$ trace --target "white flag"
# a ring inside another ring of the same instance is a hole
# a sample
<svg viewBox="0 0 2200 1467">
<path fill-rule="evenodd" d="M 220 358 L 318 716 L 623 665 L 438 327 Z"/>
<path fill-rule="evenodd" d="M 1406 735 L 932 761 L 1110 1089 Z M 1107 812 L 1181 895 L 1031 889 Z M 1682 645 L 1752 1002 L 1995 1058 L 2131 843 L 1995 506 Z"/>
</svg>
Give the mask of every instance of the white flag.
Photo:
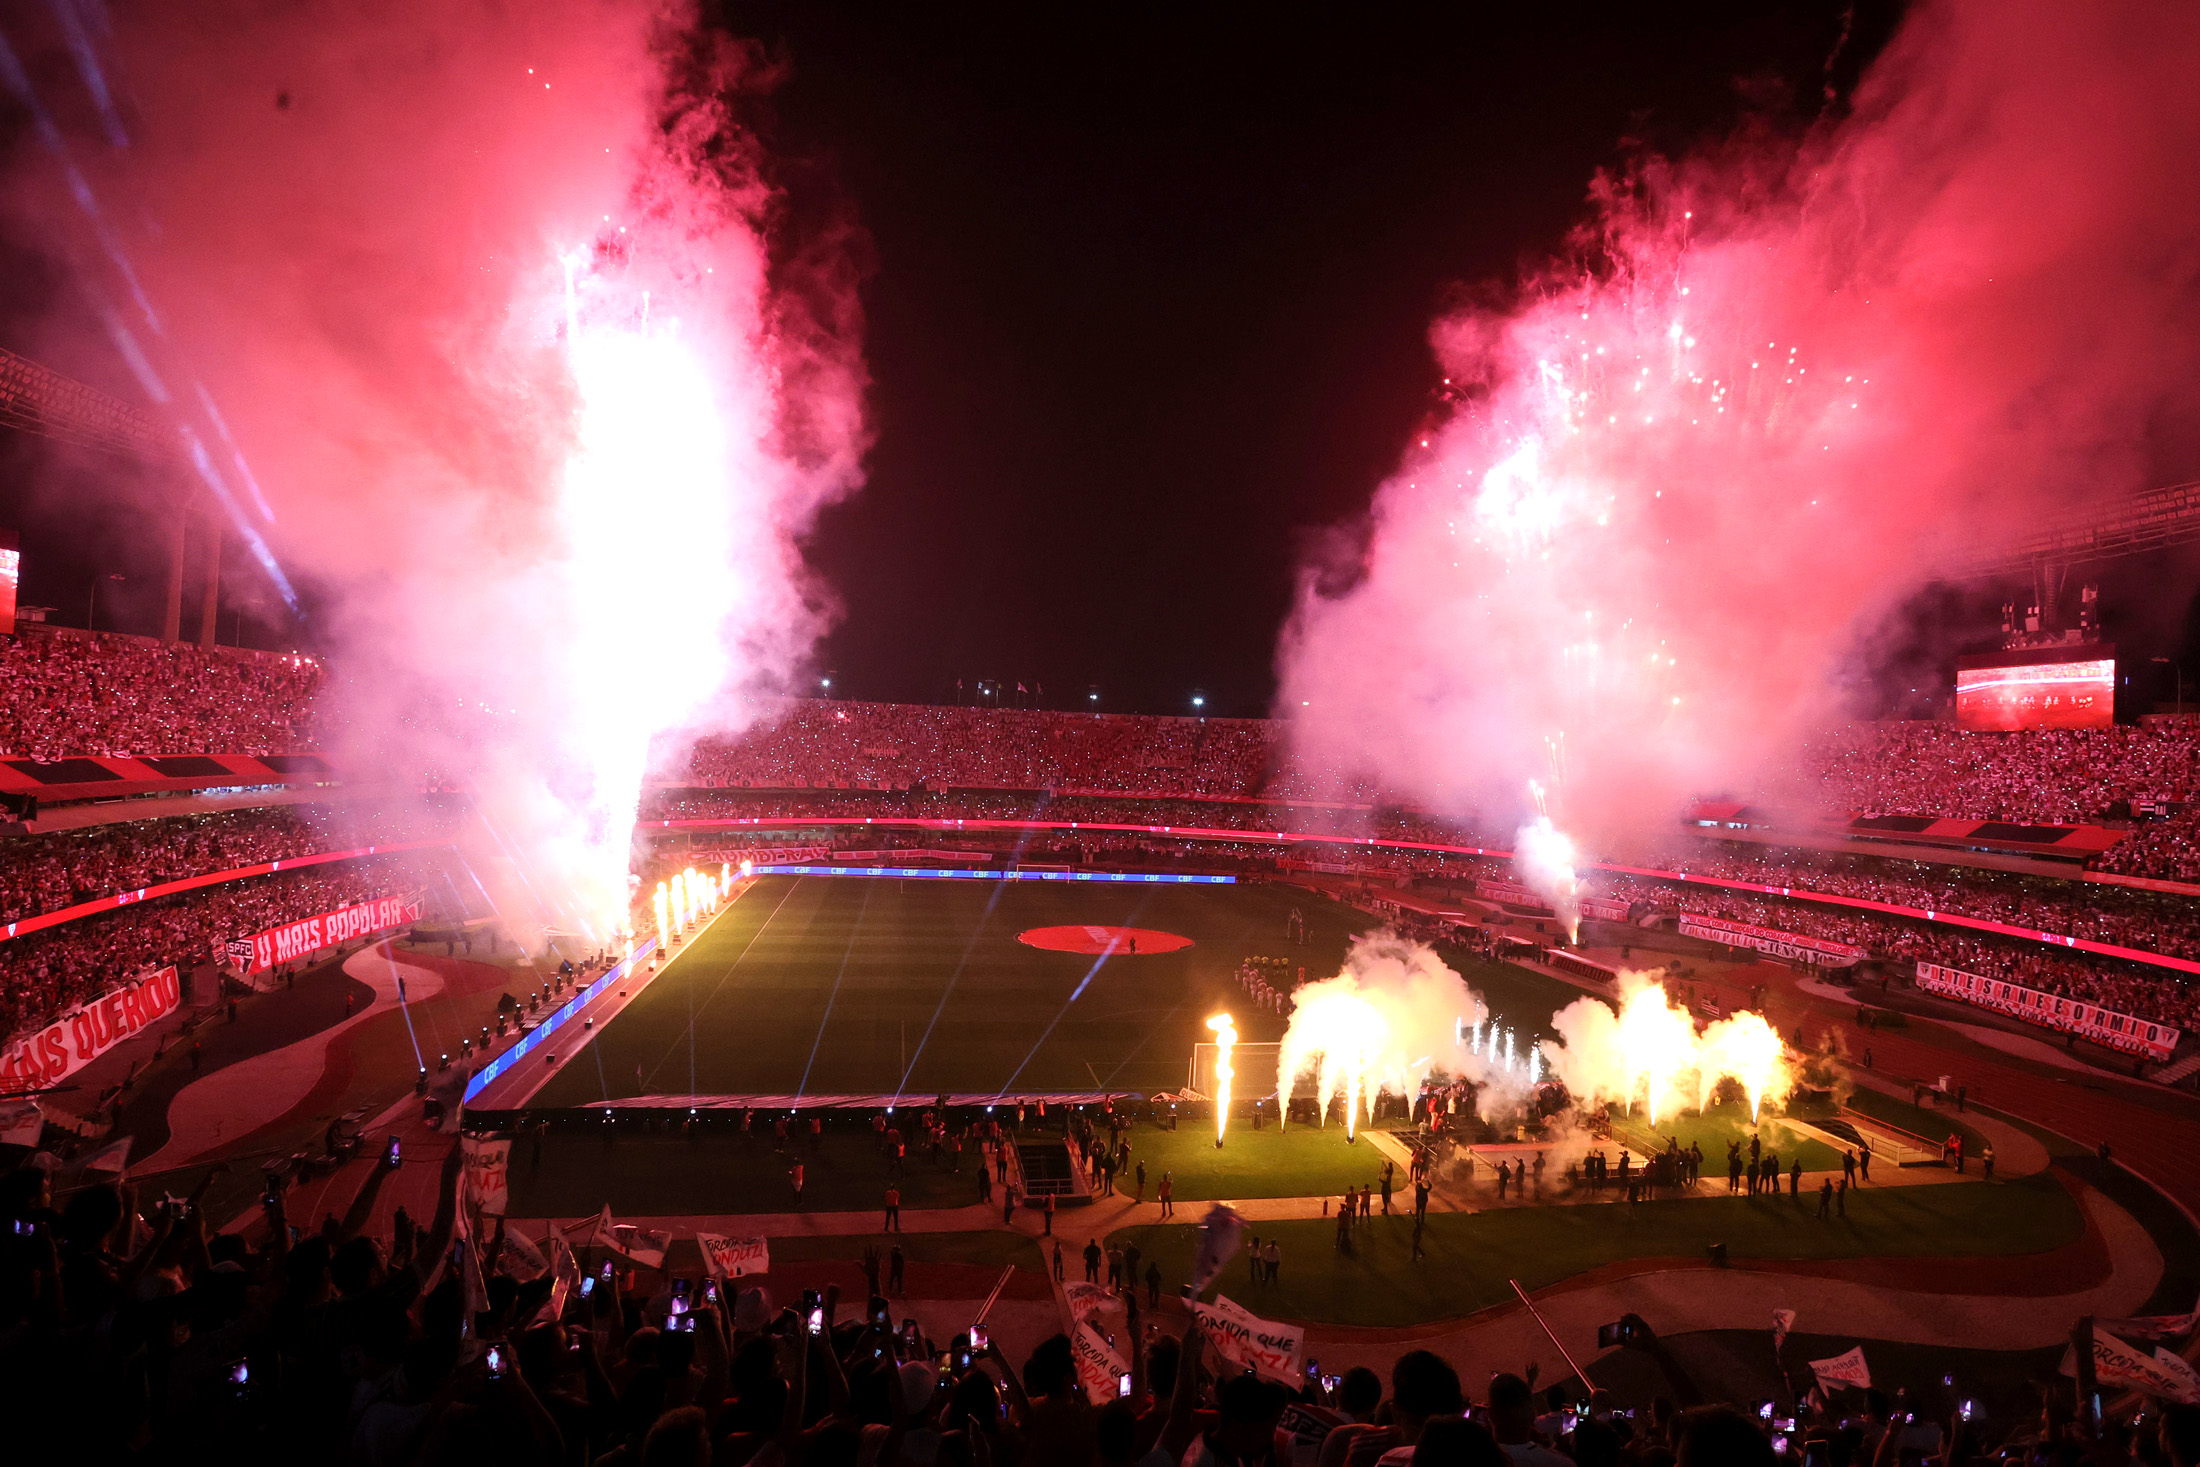
<svg viewBox="0 0 2200 1467">
<path fill-rule="evenodd" d="M 485 1215 L 501 1217 L 506 1214 L 508 1205 L 508 1158 L 512 1143 L 508 1140 L 480 1140 L 462 1137 L 460 1141 L 463 1157 L 464 1196 L 469 1197 L 477 1210 Z"/>
<path fill-rule="evenodd" d="M 82 1171 L 113 1173 L 119 1178 L 127 1174 L 127 1164 L 132 1138 L 125 1136 L 87 1157 L 82 1164 Z"/>
<path fill-rule="evenodd" d="M 2151 1356 L 2095 1325 L 2092 1334 L 2095 1374 L 2100 1383 L 2133 1387 L 2146 1394 L 2181 1403 L 2200 1403 L 2200 1376 L 2196 1376 L 2191 1366 L 2169 1351 L 2159 1349 Z"/>
<path fill-rule="evenodd" d="M 698 1231 L 696 1237 L 705 1267 L 711 1277 L 723 1280 L 770 1272 L 768 1238 L 761 1236 L 729 1237 Z"/>
<path fill-rule="evenodd" d="M 522 1283 L 532 1282 L 550 1271 L 549 1264 L 541 1250 L 523 1234 L 507 1227 L 502 1239 L 496 1264 L 497 1271 L 507 1275 Z"/>
<path fill-rule="evenodd" d="M 562 1317 L 567 1303 L 577 1292 L 579 1285 L 579 1273 L 572 1251 L 554 1228 L 546 1232 L 541 1251 L 547 1258 L 552 1284 L 550 1292 L 534 1319 L 535 1326 L 557 1324 Z"/>
<path fill-rule="evenodd" d="M 35 1149 L 42 1138 L 43 1114 L 35 1100 L 23 1099 L 0 1102 L 0 1143 Z"/>
<path fill-rule="evenodd" d="M 1121 1376 L 1128 1373 L 1128 1366 L 1092 1322 L 1086 1321 L 1077 1326 L 1071 1336 L 1074 1358 L 1080 1382 L 1086 1390 L 1090 1403 L 1097 1407 L 1119 1397 Z"/>
<path fill-rule="evenodd" d="M 1081 1322 L 1092 1319 L 1108 1304 L 1113 1295 L 1103 1286 L 1079 1280 L 1064 1283 L 1062 1288 L 1072 1321 Z"/>
<path fill-rule="evenodd" d="M 2101 1318 L 2096 1320 L 2094 1327 L 2122 1337 L 2141 1337 L 2149 1339 L 2181 1338 L 2200 1326 L 2200 1306 L 2191 1311 L 2180 1315 L 2150 1316 L 2117 1319 Z"/>
<path fill-rule="evenodd" d="M 1830 1392 L 1845 1386 L 1869 1387 L 1871 1383 L 1869 1370 L 1860 1346 L 1830 1359 L 1808 1362 L 1821 1385 Z"/>
<path fill-rule="evenodd" d="M 1200 1242 L 1191 1271 L 1190 1295 L 1195 1298 L 1216 1278 L 1238 1250 L 1243 1232 L 1243 1219 L 1230 1208 L 1219 1203 L 1212 1206 L 1202 1222 Z"/>
<path fill-rule="evenodd" d="M 592 1242 L 637 1265 L 654 1269 L 661 1268 L 668 1245 L 668 1236 L 661 1232 L 644 1230 L 632 1225 L 615 1223 L 607 1203 L 598 1220 Z"/>
<path fill-rule="evenodd" d="M 1223 1296 L 1210 1305 L 1190 1300 L 1196 1328 L 1216 1347 L 1218 1353 L 1233 1364 L 1294 1387 L 1304 1384 L 1300 1375 L 1305 1345 L 1304 1326 L 1259 1319 Z"/>
</svg>

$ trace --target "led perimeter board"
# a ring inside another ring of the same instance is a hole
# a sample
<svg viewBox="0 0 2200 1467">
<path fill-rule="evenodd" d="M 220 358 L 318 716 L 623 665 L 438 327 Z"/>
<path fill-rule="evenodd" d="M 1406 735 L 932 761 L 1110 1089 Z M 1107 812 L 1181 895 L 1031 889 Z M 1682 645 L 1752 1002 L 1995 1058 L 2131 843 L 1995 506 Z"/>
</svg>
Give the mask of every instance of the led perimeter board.
<svg viewBox="0 0 2200 1467">
<path fill-rule="evenodd" d="M 1973 731 L 2010 731 L 2038 728 L 2074 729 L 2107 727 L 2112 723 L 2115 668 L 2114 646 L 2104 642 L 2049 647 L 2014 649 L 1957 659 L 1957 716 L 1960 727 Z"/>
</svg>

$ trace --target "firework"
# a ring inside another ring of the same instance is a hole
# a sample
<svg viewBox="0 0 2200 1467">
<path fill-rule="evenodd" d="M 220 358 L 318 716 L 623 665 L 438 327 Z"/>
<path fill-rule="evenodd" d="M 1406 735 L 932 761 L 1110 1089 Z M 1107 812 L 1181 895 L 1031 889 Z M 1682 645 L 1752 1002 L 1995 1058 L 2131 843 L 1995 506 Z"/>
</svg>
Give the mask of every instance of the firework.
<svg viewBox="0 0 2200 1467">
<path fill-rule="evenodd" d="M 1754 1123 L 1766 1101 L 1785 1099 L 1794 1081 L 1777 1034 L 1761 1014 L 1745 1011 L 1715 1023 L 1699 1035 L 1687 1011 L 1671 1001 L 1662 984 L 1646 973 L 1622 972 L 1619 1010 L 1596 998 L 1583 997 L 1553 1016 L 1553 1027 L 1560 1037 L 1540 1047 L 1550 1070 L 1584 1106 L 1613 1101 L 1630 1108 L 1641 1107 L 1652 1126 L 1688 1106 L 1707 1108 L 1719 1084 L 1731 1078 L 1745 1091 Z"/>
<path fill-rule="evenodd" d="M 1232 1053 L 1237 1036 L 1232 1016 L 1224 1012 L 1209 1019 L 1206 1027 L 1215 1032 L 1217 1049 L 1214 1072 L 1216 1118 L 1216 1147 L 1222 1147 L 1231 1102 L 1233 1074 Z"/>
</svg>

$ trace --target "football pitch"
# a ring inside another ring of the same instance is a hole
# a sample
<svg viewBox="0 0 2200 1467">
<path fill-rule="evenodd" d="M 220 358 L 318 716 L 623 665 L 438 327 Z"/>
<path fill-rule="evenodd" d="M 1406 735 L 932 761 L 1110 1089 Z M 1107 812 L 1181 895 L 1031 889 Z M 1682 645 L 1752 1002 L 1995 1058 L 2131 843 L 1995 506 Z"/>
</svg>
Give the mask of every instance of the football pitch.
<svg viewBox="0 0 2200 1467">
<path fill-rule="evenodd" d="M 1372 917 L 1300 890 L 1261 884 L 1210 887 L 770 875 L 759 880 L 589 1043 L 573 1053 L 531 1103 L 554 1108 L 647 1095 L 1021 1093 L 1106 1090 L 1149 1094 L 1182 1086 L 1208 1016 L 1227 1008 L 1247 1043 L 1281 1039 L 1284 1017 L 1254 1007 L 1233 976 L 1242 958 L 1279 956 L 1316 978 L 1336 973 L 1351 935 L 1373 925 Z M 1100 955 L 1041 949 L 1018 940 L 1031 929 L 1083 926 L 1152 929 L 1192 940 L 1174 951 Z M 1287 942 L 1286 919 L 1295 906 L 1305 917 L 1306 943 Z"/>
</svg>

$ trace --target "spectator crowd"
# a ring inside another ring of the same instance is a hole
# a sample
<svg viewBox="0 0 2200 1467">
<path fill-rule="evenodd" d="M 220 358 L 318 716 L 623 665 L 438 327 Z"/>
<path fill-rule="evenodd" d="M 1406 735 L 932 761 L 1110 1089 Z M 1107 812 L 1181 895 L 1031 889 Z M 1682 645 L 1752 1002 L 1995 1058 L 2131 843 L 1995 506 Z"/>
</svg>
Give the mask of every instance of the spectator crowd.
<svg viewBox="0 0 2200 1467">
<path fill-rule="evenodd" d="M 315 746 L 314 698 L 323 681 L 323 667 L 312 658 L 155 643 L 138 638 L 70 636 L 24 631 L 0 637 L 0 757 L 48 760 L 89 756 L 155 756 L 219 753 L 253 755 L 309 750 Z"/>
<path fill-rule="evenodd" d="M 1288 724 L 1278 721 L 783 699 L 769 706 L 758 723 L 737 738 L 706 740 L 694 749 L 686 777 L 699 785 L 778 789 L 811 787 L 1049 790 L 1222 800 L 1265 797 L 1368 803 L 1376 793 L 1368 781 L 1298 760 L 1287 742 Z"/>
<path fill-rule="evenodd" d="M 2074 824 L 2127 814 L 2133 804 L 2188 801 L 2200 790 L 2200 723 L 2166 722 L 2088 730 L 2031 730 L 2018 733 L 1973 733 L 1942 721 L 1889 721 L 1845 725 L 1807 743 L 1800 758 L 1799 783 L 1829 809 L 1871 815 L 1934 816 L 2027 824 Z"/>
<path fill-rule="evenodd" d="M 837 1285 L 776 1308 L 768 1288 L 636 1261 L 617 1247 L 538 1245 L 461 1206 L 455 1145 L 443 1163 L 435 1215 L 370 1227 L 385 1170 L 375 1165 L 343 1217 L 289 1217 L 290 1195 L 272 1189 L 259 1222 L 241 1231 L 212 1226 L 193 1196 L 156 1203 L 133 1185 L 95 1182 L 57 1194 L 46 1171 L 26 1166 L 0 1178 L 0 1372 L 23 1461 L 299 1461 L 437 1467 L 1518 1467 L 1900 1467 L 1914 1462 L 2200 1467 L 2200 1407 L 2086 1425 L 2070 1388 L 2047 1378 L 2030 1405 L 1988 1417 L 1936 1365 L 1897 1390 L 1798 1384 L 1769 1402 L 1723 1402 L 1639 1314 L 1613 1327 L 1625 1351 L 1639 1356 L 1625 1402 L 1574 1377 L 1540 1390 L 1534 1366 L 1469 1382 L 1437 1351 L 1403 1345 L 1385 1368 L 1261 1375 L 1232 1365 L 1153 1275 L 1100 1286 L 1117 1361 L 1082 1363 L 1069 1334 L 1051 1333 L 1014 1361 L 996 1338 L 931 1338 L 913 1317 L 892 1325 L 901 1264 L 863 1300 L 843 1302 Z"/>
<path fill-rule="evenodd" d="M 450 816 L 419 806 L 384 807 L 359 804 L 305 804 L 216 812 L 92 826 L 0 840 L 0 921 L 12 922 L 155 884 L 324 852 L 421 839 L 450 832 Z"/>
<path fill-rule="evenodd" d="M 225 942 L 346 905 L 420 890 L 436 862 L 432 852 L 374 857 L 243 880 L 151 900 L 0 942 L 0 1036 L 38 1026 L 116 983 L 171 963 L 184 971 L 200 963 L 219 961 Z"/>
</svg>

